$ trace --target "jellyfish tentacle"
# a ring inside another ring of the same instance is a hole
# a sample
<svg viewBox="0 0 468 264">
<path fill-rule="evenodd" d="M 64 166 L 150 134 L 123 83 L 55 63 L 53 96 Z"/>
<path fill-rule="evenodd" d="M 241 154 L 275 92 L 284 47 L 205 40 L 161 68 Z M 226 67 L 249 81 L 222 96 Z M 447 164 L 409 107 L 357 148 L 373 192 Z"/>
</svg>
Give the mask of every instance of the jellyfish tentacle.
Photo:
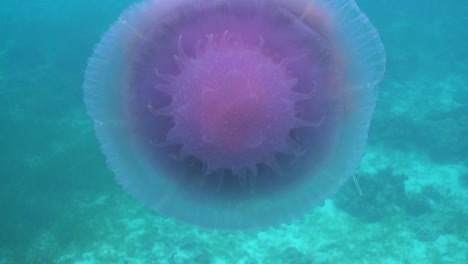
<svg viewBox="0 0 468 264">
<path fill-rule="evenodd" d="M 172 83 L 176 81 L 177 77 L 173 75 L 169 74 L 164 74 L 160 73 L 158 69 L 156 67 L 154 70 L 157 77 L 160 79 L 169 83 Z"/>
<path fill-rule="evenodd" d="M 320 127 L 325 120 L 326 119 L 325 116 L 322 116 L 320 119 L 320 120 L 313 122 L 305 120 L 299 118 L 295 118 L 294 120 L 294 124 L 295 128 L 304 127 L 310 127 L 315 128 Z"/>
<path fill-rule="evenodd" d="M 176 127 L 173 127 L 167 132 L 166 139 L 170 141 L 175 140 L 179 140 L 179 137 Z"/>
<path fill-rule="evenodd" d="M 171 106 L 167 106 L 157 109 L 156 109 L 152 106 L 152 102 L 149 102 L 147 105 L 148 110 L 154 115 L 157 116 L 171 116 L 173 115 L 172 111 L 172 107 Z"/>
<path fill-rule="evenodd" d="M 204 54 L 203 48 L 201 47 L 202 41 L 201 39 L 197 41 L 195 48 L 195 58 L 197 58 L 197 59 L 203 56 Z"/>
<path fill-rule="evenodd" d="M 174 93 L 174 87 L 172 85 L 168 84 L 156 84 L 155 87 L 155 89 L 165 93 L 169 95 L 173 95 Z"/>
<path fill-rule="evenodd" d="M 204 187 L 206 183 L 208 176 L 206 172 L 206 165 L 203 165 L 202 167 L 202 171 L 200 175 L 199 181 L 199 185 L 202 187 Z"/>
<path fill-rule="evenodd" d="M 250 173 L 250 177 L 248 177 L 249 184 L 250 190 L 250 191 L 253 195 L 255 191 L 255 186 L 257 178 L 258 171 L 257 169 L 257 165 L 255 164 L 247 166 Z"/>
<path fill-rule="evenodd" d="M 265 43 L 265 41 L 262 35 L 258 35 L 259 42 L 255 48 L 255 51 L 260 52 L 263 50 Z"/>
<path fill-rule="evenodd" d="M 247 178 L 248 176 L 245 169 L 233 169 L 233 174 L 237 176 L 238 181 L 241 188 L 245 188 L 247 184 Z"/>
<path fill-rule="evenodd" d="M 217 169 L 216 172 L 217 182 L 218 180 L 217 185 L 217 187 L 216 188 L 218 192 L 221 191 L 221 188 L 223 184 L 225 175 L 224 170 L 225 169 Z"/>
<path fill-rule="evenodd" d="M 267 156 L 263 162 L 266 165 L 275 173 L 281 176 L 285 175 L 284 174 L 274 154 L 271 154 Z"/>
<path fill-rule="evenodd" d="M 182 45 L 182 35 L 179 35 L 177 46 L 177 48 L 178 54 L 174 55 L 173 58 L 178 67 L 181 71 L 185 70 L 190 59 L 189 57 L 185 52 Z"/>
<path fill-rule="evenodd" d="M 299 156 L 300 155 L 304 152 L 300 146 L 296 141 L 289 137 L 287 137 L 284 141 L 282 145 L 277 149 L 278 152 L 295 156 Z"/>
<path fill-rule="evenodd" d="M 306 93 L 292 92 L 291 93 L 292 100 L 296 101 L 295 102 L 303 100 L 305 100 L 313 98 L 316 92 L 316 89 L 315 89 L 311 91 Z"/>
<path fill-rule="evenodd" d="M 206 34 L 207 39 L 205 49 L 205 53 L 208 52 L 210 52 L 214 50 L 215 48 L 214 38 L 214 34 L 212 33 L 207 35 Z"/>
<path fill-rule="evenodd" d="M 288 65 L 289 64 L 296 61 L 300 60 L 306 57 L 310 52 L 306 51 L 302 51 L 299 55 L 292 57 L 288 57 L 284 58 L 279 62 L 278 67 L 285 69 Z"/>
</svg>

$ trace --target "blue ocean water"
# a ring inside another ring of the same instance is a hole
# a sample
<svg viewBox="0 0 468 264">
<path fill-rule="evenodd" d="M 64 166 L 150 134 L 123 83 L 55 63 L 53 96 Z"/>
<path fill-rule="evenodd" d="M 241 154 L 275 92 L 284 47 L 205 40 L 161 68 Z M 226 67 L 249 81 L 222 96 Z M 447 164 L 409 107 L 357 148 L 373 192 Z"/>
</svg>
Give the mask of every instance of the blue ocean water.
<svg viewBox="0 0 468 264">
<path fill-rule="evenodd" d="M 386 77 L 380 87 L 379 100 L 371 127 L 366 154 L 356 175 L 364 195 L 360 195 L 350 180 L 335 197 L 306 217 L 303 221 L 259 232 L 229 233 L 206 232 L 157 215 L 133 199 L 116 184 L 101 152 L 93 130 L 93 125 L 85 110 L 82 88 L 84 70 L 94 45 L 106 29 L 132 1 L 28 1 L 2 1 L 0 5 L 0 150 L 0 264 L 67 263 L 197 263 L 246 263 L 250 264 L 271 263 L 468 263 L 468 107 L 468 27 L 468 6 L 466 0 L 437 1 L 361 0 L 356 1 L 379 31 L 385 46 L 388 60 Z"/>
</svg>

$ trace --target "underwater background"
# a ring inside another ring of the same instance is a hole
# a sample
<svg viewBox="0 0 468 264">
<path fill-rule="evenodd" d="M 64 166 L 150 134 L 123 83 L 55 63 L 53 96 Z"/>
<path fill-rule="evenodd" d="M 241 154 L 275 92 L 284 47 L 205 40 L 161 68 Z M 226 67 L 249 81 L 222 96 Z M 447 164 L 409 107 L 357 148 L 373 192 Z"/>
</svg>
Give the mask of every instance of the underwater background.
<svg viewBox="0 0 468 264">
<path fill-rule="evenodd" d="M 208 232 L 160 216 L 146 208 L 121 189 L 108 168 L 94 133 L 93 124 L 85 110 L 82 87 L 84 71 L 94 46 L 108 27 L 133 0 L 10 1 L 0 0 L 0 264 L 104 263 L 125 264 L 156 263 L 230 264 L 293 263 L 302 264 L 325 263 L 468 263 L 468 2 L 464 0 L 357 0 L 358 4 L 379 31 L 387 53 L 387 73 L 380 86 L 379 99 L 371 126 L 366 154 L 356 175 L 364 195 L 360 196 L 352 180 L 346 183 L 338 194 L 302 220 L 292 224 L 255 232 L 227 233 Z"/>
</svg>

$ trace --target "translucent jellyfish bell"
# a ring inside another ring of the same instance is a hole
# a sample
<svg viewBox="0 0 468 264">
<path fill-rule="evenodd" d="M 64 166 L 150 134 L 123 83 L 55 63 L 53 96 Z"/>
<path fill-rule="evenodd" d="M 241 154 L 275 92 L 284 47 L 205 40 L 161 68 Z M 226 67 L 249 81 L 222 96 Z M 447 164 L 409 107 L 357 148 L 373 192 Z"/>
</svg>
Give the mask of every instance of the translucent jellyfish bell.
<svg viewBox="0 0 468 264">
<path fill-rule="evenodd" d="M 102 38 L 89 61 L 84 86 L 86 105 L 109 165 L 123 188 L 160 214 L 200 226 L 219 229 L 247 229 L 287 223 L 306 214 L 332 196 L 357 168 L 364 151 L 370 122 L 376 102 L 378 83 L 384 74 L 385 60 L 384 50 L 376 30 L 352 0 L 148 0 L 127 9 Z"/>
</svg>

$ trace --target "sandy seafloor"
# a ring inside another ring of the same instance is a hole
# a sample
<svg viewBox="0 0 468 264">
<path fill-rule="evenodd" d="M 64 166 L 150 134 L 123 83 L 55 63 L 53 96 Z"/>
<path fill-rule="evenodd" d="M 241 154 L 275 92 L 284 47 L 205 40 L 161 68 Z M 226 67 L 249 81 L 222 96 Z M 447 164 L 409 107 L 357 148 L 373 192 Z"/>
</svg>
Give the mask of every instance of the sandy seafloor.
<svg viewBox="0 0 468 264">
<path fill-rule="evenodd" d="M 386 78 L 381 86 L 378 103 L 370 132 L 367 153 L 356 176 L 365 195 L 360 196 L 350 180 L 333 199 L 297 223 L 257 232 L 228 234 L 205 231 L 161 217 L 142 206 L 116 184 L 101 152 L 83 103 L 81 86 L 87 59 L 100 35 L 131 1 L 90 1 L 13 1 L 1 0 L 0 5 L 0 221 L 0 264 L 91 264 L 95 263 L 136 264 L 145 263 L 256 264 L 295 263 L 299 264 L 326 263 L 436 263 L 468 264 L 468 31 L 468 5 L 466 0 L 435 1 L 363 0 L 357 1 L 379 30 L 387 51 L 388 61 Z"/>
</svg>

